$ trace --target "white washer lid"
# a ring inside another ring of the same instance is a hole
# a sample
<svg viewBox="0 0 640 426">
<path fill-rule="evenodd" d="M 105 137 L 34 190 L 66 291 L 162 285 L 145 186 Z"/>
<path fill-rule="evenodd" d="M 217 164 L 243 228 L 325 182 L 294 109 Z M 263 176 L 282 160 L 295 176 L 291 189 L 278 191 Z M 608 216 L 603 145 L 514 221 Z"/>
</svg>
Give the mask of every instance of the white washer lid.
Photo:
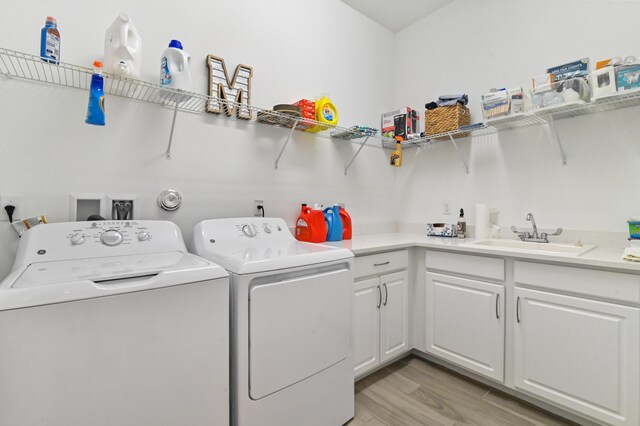
<svg viewBox="0 0 640 426">
<path fill-rule="evenodd" d="M 349 250 L 317 244 L 306 243 L 297 241 L 287 242 L 245 241 L 240 243 L 225 242 L 221 243 L 205 243 L 204 247 L 200 246 L 197 250 L 198 254 L 220 265 L 229 271 L 238 274 L 248 274 L 306 266 L 354 258 Z"/>
<path fill-rule="evenodd" d="M 118 256 L 34 263 L 13 271 L 0 285 L 0 310 L 11 309 L 99 297 L 217 279 L 228 277 L 227 272 L 221 267 L 189 253 L 177 252 L 169 252 L 138 255 Z"/>
</svg>

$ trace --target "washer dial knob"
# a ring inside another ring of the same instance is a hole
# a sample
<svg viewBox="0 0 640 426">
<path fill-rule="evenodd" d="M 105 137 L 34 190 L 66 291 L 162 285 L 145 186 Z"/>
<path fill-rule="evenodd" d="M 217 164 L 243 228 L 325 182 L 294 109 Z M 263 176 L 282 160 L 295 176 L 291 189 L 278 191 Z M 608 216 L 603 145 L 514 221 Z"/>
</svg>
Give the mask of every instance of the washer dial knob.
<svg viewBox="0 0 640 426">
<path fill-rule="evenodd" d="M 256 236 L 257 232 L 256 228 L 254 226 L 247 224 L 246 224 L 242 226 L 242 233 L 248 237 L 252 238 Z"/>
<path fill-rule="evenodd" d="M 73 234 L 70 238 L 72 245 L 78 245 L 82 244 L 85 240 L 85 238 L 84 234 L 80 233 L 75 233 L 77 234 Z"/>
<path fill-rule="evenodd" d="M 269 234 L 273 231 L 272 230 L 270 226 L 271 225 L 265 224 L 263 228 L 266 233 Z"/>
<path fill-rule="evenodd" d="M 100 239 L 103 244 L 109 246 L 116 246 L 123 242 L 124 237 L 123 237 L 122 233 L 116 230 L 107 230 L 101 235 Z"/>
<path fill-rule="evenodd" d="M 149 233 L 145 231 L 142 231 L 137 234 L 139 242 L 140 241 L 146 241 L 150 238 L 150 234 Z"/>
</svg>

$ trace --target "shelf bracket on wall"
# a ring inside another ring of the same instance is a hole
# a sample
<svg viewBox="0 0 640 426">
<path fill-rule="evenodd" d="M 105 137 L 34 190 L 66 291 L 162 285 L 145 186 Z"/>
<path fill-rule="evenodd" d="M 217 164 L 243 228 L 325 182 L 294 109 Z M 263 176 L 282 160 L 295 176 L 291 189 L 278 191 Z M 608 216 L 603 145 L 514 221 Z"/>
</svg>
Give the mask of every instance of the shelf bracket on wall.
<svg viewBox="0 0 640 426">
<path fill-rule="evenodd" d="M 566 166 L 567 162 L 566 152 L 565 151 L 554 121 L 553 117 L 550 115 L 548 118 L 547 124 L 551 134 L 551 138 L 554 139 L 559 148 L 561 156 L 563 166 Z"/>
<path fill-rule="evenodd" d="M 169 140 L 165 156 L 166 159 L 171 159 L 171 150 L 172 142 L 175 126 L 176 119 L 178 111 L 179 102 L 177 101 L 176 100 L 175 105 L 174 112 L 171 127 L 170 133 Z"/>
<path fill-rule="evenodd" d="M 345 168 L 344 174 L 346 176 L 349 169 L 352 164 L 360 152 L 366 144 L 369 139 L 370 135 L 367 135 L 364 139 L 364 140 L 360 145 L 358 149 L 354 155 Z"/>
<path fill-rule="evenodd" d="M 467 174 L 469 174 L 469 166 L 458 146 L 452 134 L 448 135 L 448 136 L 458 154 L 460 158 L 463 163 L 466 173 Z"/>
<path fill-rule="evenodd" d="M 278 164 L 296 128 L 299 121 L 300 120 L 296 119 L 282 147 L 276 160 L 275 161 L 275 169 L 278 169 Z"/>
</svg>

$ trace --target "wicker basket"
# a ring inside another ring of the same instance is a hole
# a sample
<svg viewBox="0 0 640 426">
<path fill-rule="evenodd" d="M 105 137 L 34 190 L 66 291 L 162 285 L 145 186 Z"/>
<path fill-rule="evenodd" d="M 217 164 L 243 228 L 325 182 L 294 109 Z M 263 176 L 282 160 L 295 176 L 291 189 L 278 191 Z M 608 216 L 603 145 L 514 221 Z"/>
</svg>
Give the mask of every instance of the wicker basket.
<svg viewBox="0 0 640 426">
<path fill-rule="evenodd" d="M 459 103 L 454 106 L 439 107 L 432 110 L 425 110 L 425 135 L 431 135 L 438 134 L 456 130 L 461 126 L 466 126 L 470 124 L 470 112 L 467 107 Z M 460 134 L 453 137 L 464 137 L 464 134 Z"/>
</svg>

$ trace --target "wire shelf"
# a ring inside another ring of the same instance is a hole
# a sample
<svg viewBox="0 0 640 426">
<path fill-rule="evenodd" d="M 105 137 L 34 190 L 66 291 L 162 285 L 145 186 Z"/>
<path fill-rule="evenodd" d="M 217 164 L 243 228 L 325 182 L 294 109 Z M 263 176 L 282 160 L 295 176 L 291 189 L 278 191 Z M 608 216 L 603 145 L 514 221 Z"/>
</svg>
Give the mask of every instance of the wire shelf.
<svg viewBox="0 0 640 426">
<path fill-rule="evenodd" d="M 319 124 L 325 129 L 313 134 L 325 138 L 352 140 L 370 136 L 369 132 L 362 131 L 357 128 L 348 128 L 328 125 L 315 121 L 249 105 L 249 106 L 230 101 L 220 101 L 223 105 L 223 114 L 207 113 L 207 105 L 218 98 L 198 93 L 163 87 L 158 84 L 104 72 L 104 91 L 106 95 L 118 96 L 137 101 L 165 106 L 183 112 L 216 115 L 230 119 L 241 119 L 247 122 L 299 130 L 301 131 Z M 20 52 L 0 47 L 0 74 L 8 77 L 89 91 L 93 69 L 63 62 L 55 63 L 45 62 L 38 56 Z M 237 115 L 240 110 L 248 112 L 251 118 L 245 119 Z"/>
<path fill-rule="evenodd" d="M 487 120 L 486 124 L 497 131 L 525 127 L 535 125 L 544 124 L 545 120 L 541 117 L 530 113 L 518 113 L 516 114 L 499 117 Z"/>
<path fill-rule="evenodd" d="M 468 126 L 464 126 L 456 130 L 421 137 L 404 141 L 401 144 L 403 149 L 422 146 L 422 145 L 436 143 L 442 141 L 448 141 L 452 138 L 463 138 L 471 136 L 478 136 L 495 133 L 497 130 L 483 123 L 477 123 Z M 382 147 L 388 149 L 395 149 L 397 141 L 387 137 L 381 136 L 382 143 Z"/>
</svg>

